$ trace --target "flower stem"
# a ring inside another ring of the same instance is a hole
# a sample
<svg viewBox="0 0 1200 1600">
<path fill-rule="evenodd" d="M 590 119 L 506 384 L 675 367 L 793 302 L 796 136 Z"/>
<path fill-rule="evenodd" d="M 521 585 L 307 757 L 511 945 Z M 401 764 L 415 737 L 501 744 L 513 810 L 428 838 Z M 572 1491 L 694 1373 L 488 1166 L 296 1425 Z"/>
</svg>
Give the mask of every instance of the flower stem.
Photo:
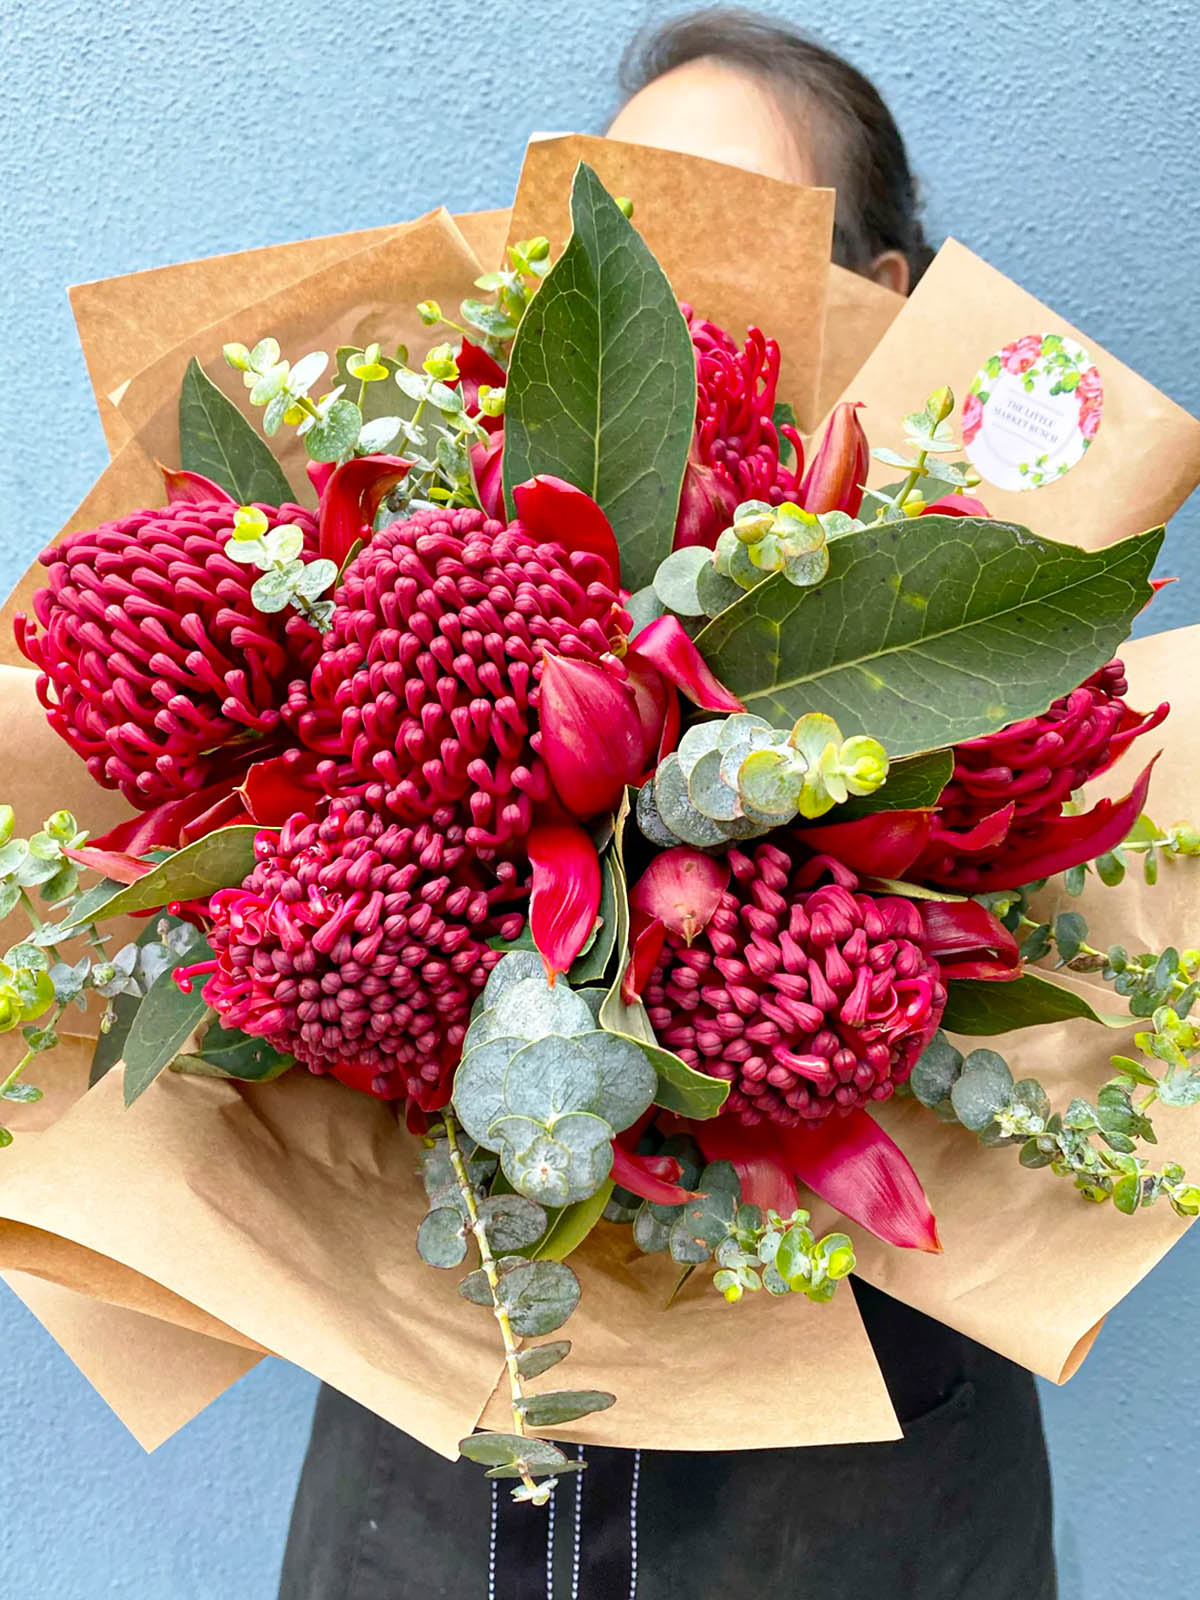
<svg viewBox="0 0 1200 1600">
<path fill-rule="evenodd" d="M 37 934 L 41 933 L 45 925 L 27 891 L 22 887 L 20 891 L 20 902 L 32 926 L 33 932 Z M 62 957 L 55 945 L 51 945 L 46 947 L 56 961 L 61 961 Z"/>
<path fill-rule="evenodd" d="M 491 1290 L 493 1314 L 501 1331 L 510 1390 L 513 1434 L 525 1436 L 525 1426 L 521 1403 L 524 1399 L 518 1360 L 519 1354 L 510 1319 L 499 1292 L 500 1275 L 486 1233 L 486 1228 L 480 1217 L 474 1190 L 458 1139 L 456 1119 L 448 1106 L 442 1113 L 451 1163 L 467 1213 L 469 1225 L 479 1253 L 481 1265 Z M 528 1472 L 523 1469 L 521 1475 L 523 1483 L 536 1499 L 541 1497 L 538 1488 Z"/>
<path fill-rule="evenodd" d="M 24 1055 L 0 1085 L 0 1098 L 4 1097 L 7 1093 L 18 1081 L 25 1070 L 39 1052 L 30 1047 Z M 56 1028 L 67 1008 L 68 1002 L 62 1001 L 58 1007 L 52 1020 L 47 1026 L 51 1029 Z"/>
</svg>

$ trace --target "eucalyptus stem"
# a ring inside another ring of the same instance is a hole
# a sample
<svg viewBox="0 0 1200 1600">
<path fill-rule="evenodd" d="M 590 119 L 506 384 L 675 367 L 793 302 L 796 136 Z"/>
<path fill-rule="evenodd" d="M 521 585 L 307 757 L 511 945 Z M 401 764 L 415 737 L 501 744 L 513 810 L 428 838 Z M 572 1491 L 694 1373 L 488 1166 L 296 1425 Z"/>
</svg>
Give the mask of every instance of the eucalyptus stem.
<svg viewBox="0 0 1200 1600">
<path fill-rule="evenodd" d="M 20 902 L 31 924 L 34 934 L 41 934 L 45 925 L 27 891 L 22 887 L 20 891 Z M 50 944 L 47 948 L 56 961 L 61 961 L 62 958 L 57 948 Z"/>
<path fill-rule="evenodd" d="M 456 1119 L 448 1106 L 442 1113 L 451 1164 L 467 1214 L 469 1226 L 479 1253 L 481 1265 L 491 1292 L 493 1313 L 501 1332 L 510 1389 L 513 1433 L 524 1437 L 526 1432 L 522 1404 L 524 1397 L 518 1359 L 519 1353 L 508 1313 L 499 1293 L 500 1276 L 487 1236 L 486 1227 L 480 1217 L 474 1189 L 458 1139 Z M 541 1503 L 550 1496 L 538 1486 L 530 1474 L 522 1467 L 521 1478 L 534 1503 Z"/>
<path fill-rule="evenodd" d="M 898 508 L 902 509 L 909 496 L 915 488 L 924 471 L 929 452 L 925 448 L 918 452 L 916 463 L 905 480 L 893 504 Z"/>
<path fill-rule="evenodd" d="M 4 1098 L 19 1080 L 28 1066 L 39 1052 L 31 1046 L 0 1085 L 0 1099 Z M 59 1005 L 47 1028 L 52 1029 L 56 1028 L 67 1008 L 69 1002 L 63 1001 Z"/>
</svg>

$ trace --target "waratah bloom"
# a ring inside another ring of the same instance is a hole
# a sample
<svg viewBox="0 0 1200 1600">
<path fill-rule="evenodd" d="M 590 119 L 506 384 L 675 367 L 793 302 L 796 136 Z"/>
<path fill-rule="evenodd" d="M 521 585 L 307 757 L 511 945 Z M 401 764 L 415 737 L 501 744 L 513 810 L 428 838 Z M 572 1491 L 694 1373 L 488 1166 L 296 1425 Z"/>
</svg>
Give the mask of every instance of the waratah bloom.
<svg viewBox="0 0 1200 1600">
<path fill-rule="evenodd" d="M 50 583 L 33 597 L 33 618 L 16 618 L 17 645 L 39 671 L 38 692 L 52 728 L 84 759 L 93 778 L 143 810 L 191 794 L 227 776 L 280 730 L 280 711 L 290 679 L 317 657 L 318 633 L 293 612 L 266 615 L 255 608 L 250 593 L 258 571 L 223 554 L 233 529 L 234 502 L 210 484 L 211 498 L 195 498 L 193 479 L 178 500 L 164 508 L 139 510 L 97 528 L 76 532 L 42 552 Z M 317 554 L 317 527 L 310 513 L 295 504 L 261 508 L 270 527 L 292 523 L 305 533 L 305 560 Z"/>
<path fill-rule="evenodd" d="M 278 834 L 264 830 L 256 839 L 257 864 L 240 887 L 220 891 L 209 899 L 214 960 L 176 974 L 183 985 L 207 973 L 203 995 L 225 1024 L 259 1037 L 312 1070 L 385 1099 L 411 1098 L 425 1111 L 445 1104 L 472 1005 L 501 954 L 488 946 L 489 937 L 515 938 L 525 918 L 515 899 L 516 868 L 508 863 L 490 883 L 483 880 L 458 828 L 407 827 L 371 811 L 356 798 L 334 799 L 323 821 L 293 816 Z"/>
<path fill-rule="evenodd" d="M 285 714 L 305 745 L 328 760 L 322 775 L 332 793 L 358 788 L 405 821 L 464 825 L 469 845 L 494 851 L 529 833 L 536 807 L 551 801 L 552 787 L 537 719 L 540 680 L 547 651 L 564 663 L 583 664 L 612 680 L 636 724 L 638 707 L 614 648 L 632 624 L 621 607 L 610 562 L 590 548 L 573 550 L 535 538 L 519 521 L 505 526 L 472 509 L 422 512 L 377 532 L 348 568 L 337 596 L 333 622 L 310 680 L 294 681 Z M 616 787 L 636 776 L 632 755 L 629 770 L 616 775 Z M 597 788 L 597 812 L 606 803 Z"/>
<path fill-rule="evenodd" d="M 934 882 L 968 892 L 1012 887 L 1067 869 L 1119 845 L 1142 807 L 1148 772 L 1131 795 L 1118 802 L 1103 801 L 1083 815 L 1064 816 L 1063 809 L 1074 791 L 1109 767 L 1135 739 L 1161 723 L 1170 708 L 1164 703 L 1146 716 L 1133 711 L 1123 699 L 1127 687 L 1122 663 L 1116 659 L 1097 671 L 1081 687 L 1054 701 L 1047 712 L 954 747 L 954 775 L 941 797 L 932 840 L 910 875 L 917 880 Z"/>
<path fill-rule="evenodd" d="M 750 853 L 734 848 L 727 855 L 732 878 L 705 928 L 688 944 L 680 934 L 668 930 L 662 957 L 643 995 L 659 1041 L 696 1069 L 732 1083 L 723 1113 L 750 1127 L 766 1120 L 788 1127 L 816 1126 L 834 1112 L 845 1112 L 888 1097 L 906 1078 L 939 1024 L 947 995 L 917 904 L 894 897 L 876 897 L 850 889 L 855 879 L 810 888 L 812 862 L 798 869 L 789 852 L 764 841 Z"/>
<path fill-rule="evenodd" d="M 796 470 L 788 469 L 781 460 L 780 431 L 773 419 L 780 369 L 779 345 L 751 327 L 744 348 L 716 324 L 695 317 L 690 306 L 684 305 L 697 361 L 698 397 L 695 435 L 685 475 L 675 535 L 675 546 L 712 545 L 731 521 L 737 505 L 752 498 L 776 505 L 786 500 L 799 503 L 803 450 L 793 428 L 783 430 L 796 453 Z"/>
</svg>

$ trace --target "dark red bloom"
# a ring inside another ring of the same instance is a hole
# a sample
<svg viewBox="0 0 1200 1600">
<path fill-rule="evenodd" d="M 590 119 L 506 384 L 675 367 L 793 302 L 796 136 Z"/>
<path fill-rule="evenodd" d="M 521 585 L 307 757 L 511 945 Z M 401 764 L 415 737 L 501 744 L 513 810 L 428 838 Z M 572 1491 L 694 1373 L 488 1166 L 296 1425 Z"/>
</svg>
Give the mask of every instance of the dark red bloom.
<svg viewBox="0 0 1200 1600">
<path fill-rule="evenodd" d="M 1097 671 L 1081 687 L 1056 700 L 1045 713 L 1013 724 L 997 732 L 956 746 L 954 775 L 941 796 L 933 837 L 910 876 L 970 892 L 1012 887 L 1089 860 L 1120 843 L 1141 807 L 1136 793 L 1120 803 L 1103 802 L 1084 816 L 1063 816 L 1063 809 L 1074 791 L 1107 768 L 1140 736 L 1162 722 L 1170 707 L 1164 703 L 1146 716 L 1133 711 L 1123 699 L 1127 687 L 1122 663 L 1116 659 Z"/>
<path fill-rule="evenodd" d="M 786 1127 L 817 1126 L 827 1117 L 888 1097 L 907 1076 L 939 1024 L 947 994 L 918 905 L 907 900 L 855 892 L 854 875 L 841 870 L 842 881 L 808 888 L 824 862 L 797 863 L 776 844 L 763 842 L 750 855 L 734 847 L 727 856 L 733 878 L 706 926 L 687 943 L 679 933 L 667 932 L 662 959 L 644 993 L 657 1038 L 694 1068 L 733 1084 L 723 1112 L 749 1126 L 768 1120 Z"/>
<path fill-rule="evenodd" d="M 714 545 L 720 533 L 731 524 L 734 509 L 744 500 L 757 499 L 772 504 L 799 500 L 803 450 L 795 430 L 785 426 L 782 430 L 797 455 L 795 471 L 782 464 L 780 432 L 773 419 L 780 369 L 780 347 L 756 328 L 749 328 L 744 348 L 719 326 L 695 316 L 690 306 L 684 305 L 697 361 L 698 397 L 695 436 L 684 480 L 674 545 Z"/>
<path fill-rule="evenodd" d="M 552 800 L 551 778 L 540 753 L 537 709 L 544 652 L 595 666 L 623 686 L 627 674 L 614 651 L 630 626 L 602 556 L 535 537 L 519 521 L 506 526 L 474 510 L 426 511 L 380 530 L 349 566 L 337 596 L 333 623 L 310 681 L 294 681 L 285 714 L 305 744 L 326 760 L 321 775 L 331 793 L 357 789 L 405 821 L 461 825 L 472 848 L 495 851 L 527 835 L 537 807 Z"/>
<path fill-rule="evenodd" d="M 481 876 L 458 828 L 408 827 L 384 818 L 354 799 L 338 799 L 321 822 L 294 816 L 278 834 L 264 830 L 256 840 L 257 865 L 239 888 L 221 890 L 209 900 L 215 961 L 178 973 L 183 985 L 207 972 L 204 996 L 225 1024 L 261 1038 L 318 1074 L 331 1074 L 352 1087 L 388 1099 L 411 1097 L 425 1111 L 445 1104 L 473 1002 L 501 954 L 487 945 L 491 936 L 516 937 L 525 919 L 516 898 L 516 868 L 508 863 L 489 884 Z"/>
<path fill-rule="evenodd" d="M 264 615 L 249 598 L 258 570 L 232 561 L 223 553 L 233 527 L 234 502 L 227 499 L 179 500 L 162 509 L 143 509 L 95 529 L 76 532 L 42 553 L 50 583 L 33 598 L 34 620 L 19 615 L 14 626 L 19 648 L 40 671 L 38 692 L 51 726 L 86 762 L 92 777 L 105 788 L 118 788 L 133 805 L 143 809 L 192 795 L 246 764 L 247 753 L 280 730 L 280 708 L 289 680 L 316 658 L 320 636 L 293 612 Z M 307 558 L 317 555 L 317 530 L 311 514 L 296 504 L 261 508 L 271 527 L 292 523 L 304 531 Z"/>
</svg>

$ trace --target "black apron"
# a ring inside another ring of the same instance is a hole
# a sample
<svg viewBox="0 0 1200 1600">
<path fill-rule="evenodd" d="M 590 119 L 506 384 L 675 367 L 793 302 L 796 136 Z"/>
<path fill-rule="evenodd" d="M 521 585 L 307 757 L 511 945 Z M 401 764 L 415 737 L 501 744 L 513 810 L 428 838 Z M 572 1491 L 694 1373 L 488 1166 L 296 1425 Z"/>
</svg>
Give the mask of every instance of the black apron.
<svg viewBox="0 0 1200 1600">
<path fill-rule="evenodd" d="M 474 1463 L 448 1463 L 334 1390 L 322 1389 L 293 1514 L 279 1600 L 627 1600 L 988 1600 L 1055 1600 L 1048 1465 L 1034 1380 L 1026 1371 L 855 1280 L 855 1295 L 905 1433 L 900 1442 L 709 1454 L 586 1448 L 587 1471 L 561 1479 L 551 1509 L 511 1503 L 507 1483 L 491 1484 Z"/>
</svg>

